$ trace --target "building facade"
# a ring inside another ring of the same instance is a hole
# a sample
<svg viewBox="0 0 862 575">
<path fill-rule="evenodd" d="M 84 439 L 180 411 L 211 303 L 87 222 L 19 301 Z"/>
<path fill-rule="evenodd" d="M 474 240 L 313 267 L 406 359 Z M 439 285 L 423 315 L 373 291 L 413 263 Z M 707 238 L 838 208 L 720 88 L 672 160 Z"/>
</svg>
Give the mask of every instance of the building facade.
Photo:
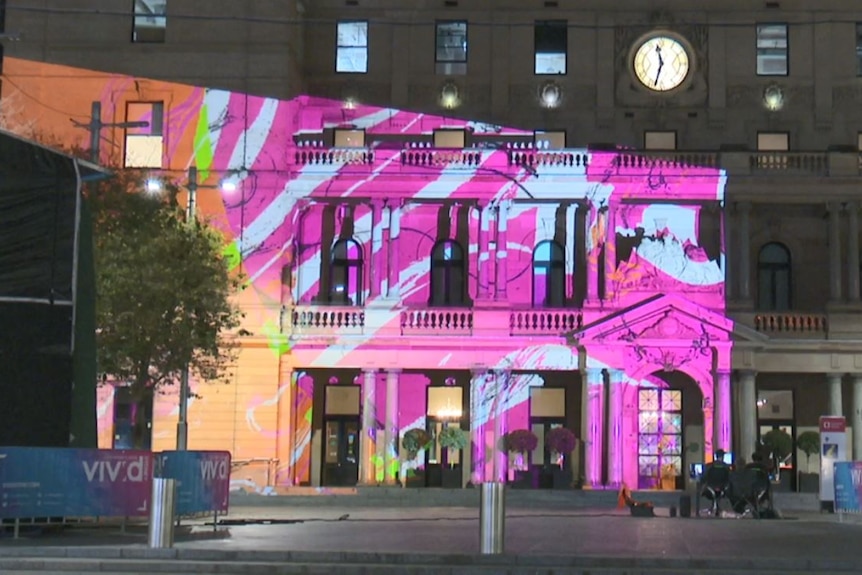
<svg viewBox="0 0 862 575">
<path fill-rule="evenodd" d="M 757 7 L 712 1 L 693 11 L 684 3 L 664 2 L 658 10 L 624 2 L 612 13 L 583 2 L 574 10 L 561 1 L 509 6 L 464 0 L 440 3 L 255 3 L 137 2 L 131 13 L 95 0 L 72 12 L 53 1 L 38 9 L 7 8 L 5 52 L 3 103 L 5 120 L 87 143 L 88 134 L 67 127 L 70 114 L 85 122 L 93 100 L 102 102 L 103 122 L 161 116 L 162 133 L 105 130 L 106 156 L 126 165 L 181 174 L 191 164 L 212 172 L 210 186 L 227 174 L 243 182 L 240 209 L 212 194 L 208 208 L 222 220 L 242 266 L 258 257 L 268 263 L 247 297 L 249 340 L 248 379 L 274 385 L 278 400 L 259 398 L 264 409 L 274 409 L 274 445 L 237 459 L 266 461 L 269 477 L 248 479 L 255 486 L 393 481 L 398 435 L 415 425 L 435 430 L 453 422 L 472 431 L 473 448 L 457 455 L 464 482 L 505 473 L 507 465 L 494 465 L 493 437 L 507 429 L 571 427 L 582 440 L 575 472 L 591 485 L 659 485 L 666 465 L 677 487 L 690 461 L 708 459 L 717 446 L 746 457 L 759 436 L 776 427 L 796 435 L 830 413 L 850 418 L 855 458 L 862 450 L 862 339 L 858 205 L 862 15 L 840 2 L 780 2 Z M 260 424 L 240 401 L 231 419 L 254 446 Z M 412 464 L 426 469 L 454 462 L 433 450 Z M 231 129 L 242 144 L 218 155 Z M 529 460 L 539 466 L 550 456 L 540 447 Z M 258 384 L 237 382 L 241 394 Z"/>
</svg>

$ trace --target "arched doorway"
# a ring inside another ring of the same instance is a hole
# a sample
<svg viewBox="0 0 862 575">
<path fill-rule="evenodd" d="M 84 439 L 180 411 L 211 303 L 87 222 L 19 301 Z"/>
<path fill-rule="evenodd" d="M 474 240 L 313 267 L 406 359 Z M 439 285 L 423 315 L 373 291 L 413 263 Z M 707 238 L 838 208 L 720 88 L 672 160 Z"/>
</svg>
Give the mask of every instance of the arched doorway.
<svg viewBox="0 0 862 575">
<path fill-rule="evenodd" d="M 684 489 L 690 463 L 703 462 L 704 426 L 703 395 L 697 383 L 688 375 L 680 371 L 657 371 L 642 379 L 639 386 L 632 388 L 636 395 L 633 402 L 637 411 L 637 477 L 639 489 L 654 489 L 673 490 Z"/>
</svg>

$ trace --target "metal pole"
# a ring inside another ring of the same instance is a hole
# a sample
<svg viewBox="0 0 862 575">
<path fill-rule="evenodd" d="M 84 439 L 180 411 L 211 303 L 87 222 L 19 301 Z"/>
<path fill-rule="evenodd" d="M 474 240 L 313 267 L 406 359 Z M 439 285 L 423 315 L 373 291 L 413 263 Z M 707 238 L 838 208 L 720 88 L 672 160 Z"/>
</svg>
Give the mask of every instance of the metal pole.
<svg viewBox="0 0 862 575">
<path fill-rule="evenodd" d="M 91 121 L 89 126 L 90 130 L 90 142 L 91 160 L 93 163 L 98 165 L 100 162 L 100 148 L 101 130 L 103 126 L 101 122 L 101 101 L 94 101 L 91 105 Z"/>
<path fill-rule="evenodd" d="M 148 534 L 148 547 L 153 548 L 172 548 L 174 543 L 174 517 L 176 509 L 176 479 L 154 477 L 153 482 Z"/>
<path fill-rule="evenodd" d="M 487 482 L 481 484 L 480 523 L 480 554 L 500 554 L 504 552 L 505 530 L 505 484 L 498 482 Z"/>
<path fill-rule="evenodd" d="M 189 386 L 189 365 L 186 361 L 181 372 L 179 406 L 179 415 L 177 425 L 177 451 L 183 451 L 187 450 L 188 442 L 188 401 L 190 393 Z M 188 185 L 187 220 L 188 224 L 194 226 L 196 219 L 196 196 L 198 184 L 197 169 L 195 166 L 190 166 L 188 172 Z"/>
</svg>

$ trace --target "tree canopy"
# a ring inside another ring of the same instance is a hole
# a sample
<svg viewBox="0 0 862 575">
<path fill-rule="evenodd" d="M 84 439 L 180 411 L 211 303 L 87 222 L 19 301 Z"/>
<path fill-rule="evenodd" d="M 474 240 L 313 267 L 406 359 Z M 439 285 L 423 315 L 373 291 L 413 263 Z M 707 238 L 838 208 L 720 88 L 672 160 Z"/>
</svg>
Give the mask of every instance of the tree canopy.
<svg viewBox="0 0 862 575">
<path fill-rule="evenodd" d="M 238 327 L 241 315 L 231 296 L 239 288 L 241 279 L 232 275 L 222 255 L 223 237 L 205 222 L 190 225 L 176 202 L 177 189 L 163 182 L 161 194 L 147 194 L 143 174 L 135 171 L 120 171 L 116 177 L 92 186 L 88 198 L 93 212 L 97 298 L 96 307 L 98 358 L 100 371 L 131 385 L 132 395 L 140 400 L 148 396 L 162 384 L 175 382 L 186 363 L 204 380 L 223 378 L 234 359 L 236 347 L 231 343 L 231 332 Z"/>
</svg>

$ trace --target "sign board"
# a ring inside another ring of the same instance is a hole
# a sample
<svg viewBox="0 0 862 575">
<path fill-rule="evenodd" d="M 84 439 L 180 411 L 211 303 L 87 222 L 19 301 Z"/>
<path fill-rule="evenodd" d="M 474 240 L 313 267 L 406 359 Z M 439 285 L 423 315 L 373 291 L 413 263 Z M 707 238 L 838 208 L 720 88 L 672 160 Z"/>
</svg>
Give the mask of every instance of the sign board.
<svg viewBox="0 0 862 575">
<path fill-rule="evenodd" d="M 852 462 L 838 462 L 834 464 L 835 513 L 858 513 L 862 512 L 862 462 L 856 461 Z"/>
<path fill-rule="evenodd" d="M 148 505 L 152 483 L 153 454 L 147 451 L 123 451 L 88 449 L 48 448 L 2 448 L 0 450 L 0 518 L 87 517 L 121 517 L 146 516 L 149 512 Z"/>
<path fill-rule="evenodd" d="M 177 491 L 177 514 L 184 515 L 207 512 L 227 513 L 229 504 L 231 457 L 229 452 L 211 451 L 167 451 L 158 454 L 159 462 L 158 477 L 177 479 L 178 484 Z"/>
<path fill-rule="evenodd" d="M 819 497 L 821 502 L 835 502 L 835 486 L 834 477 L 835 463 L 847 461 L 846 422 L 845 417 L 831 416 L 820 416 L 819 427 L 821 441 L 820 454 L 821 465 L 820 474 L 820 492 Z"/>
</svg>

